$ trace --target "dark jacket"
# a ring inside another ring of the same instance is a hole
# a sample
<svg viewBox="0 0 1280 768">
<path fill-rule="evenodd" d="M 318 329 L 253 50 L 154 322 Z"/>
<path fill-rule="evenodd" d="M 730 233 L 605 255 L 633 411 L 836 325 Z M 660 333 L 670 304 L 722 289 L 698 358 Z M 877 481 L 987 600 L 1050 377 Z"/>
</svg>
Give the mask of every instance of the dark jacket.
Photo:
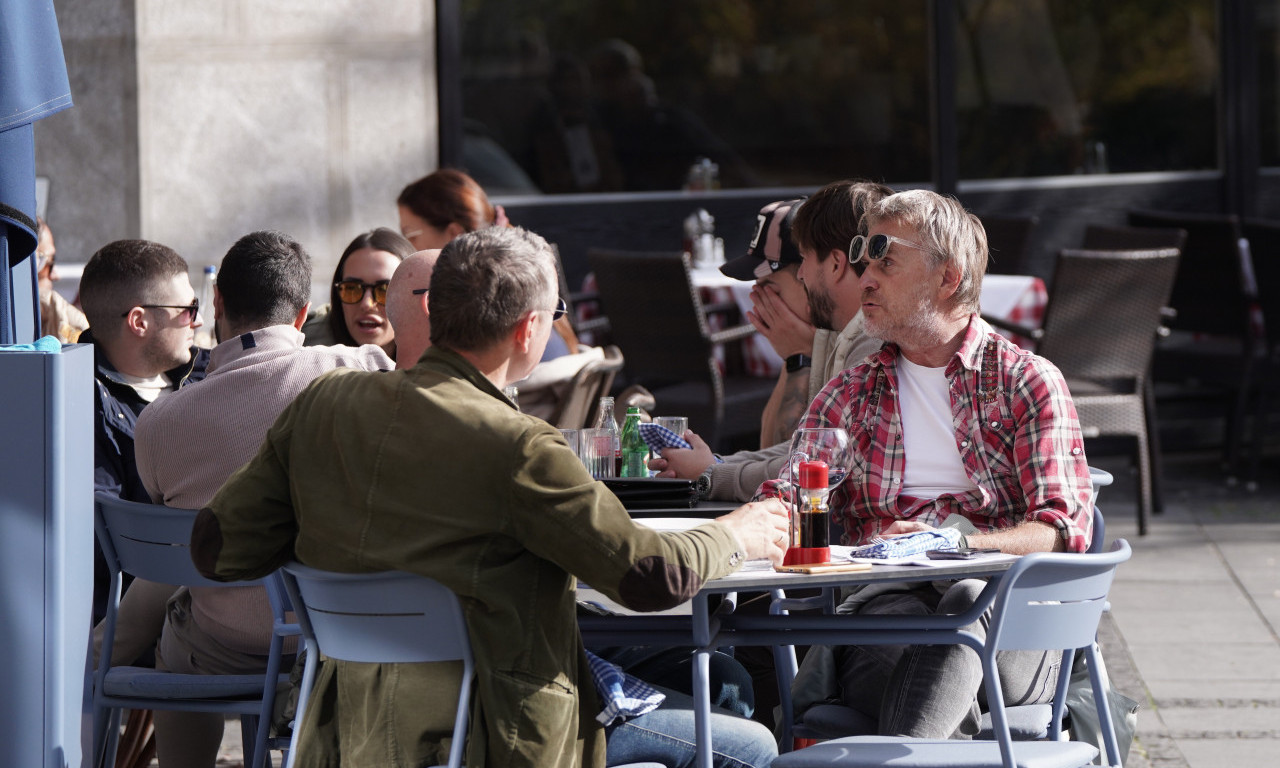
<svg viewBox="0 0 1280 768">
<path fill-rule="evenodd" d="M 104 491 L 132 501 L 150 503 L 151 499 L 139 478 L 134 451 L 134 430 L 137 417 L 147 404 L 131 386 L 113 380 L 111 374 L 117 373 L 88 329 L 80 335 L 79 342 L 94 344 L 95 364 L 94 435 L 95 444 L 94 477 L 95 491 Z M 192 346 L 190 362 L 165 372 L 177 389 L 204 378 L 210 354 L 208 349 Z M 95 623 L 102 618 L 105 612 L 107 590 L 109 586 L 109 570 L 95 538 L 94 551 L 94 567 L 95 577 L 93 618 Z"/>
</svg>

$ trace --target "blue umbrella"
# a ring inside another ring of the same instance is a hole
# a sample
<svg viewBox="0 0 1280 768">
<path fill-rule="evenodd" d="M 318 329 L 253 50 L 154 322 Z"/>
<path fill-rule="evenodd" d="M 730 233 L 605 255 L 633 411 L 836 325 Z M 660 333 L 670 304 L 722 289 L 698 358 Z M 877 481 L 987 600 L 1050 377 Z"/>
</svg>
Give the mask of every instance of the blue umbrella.
<svg viewBox="0 0 1280 768">
<path fill-rule="evenodd" d="M 0 344 L 14 344 L 15 325 L 11 268 L 35 252 L 37 240 L 33 122 L 70 106 L 72 101 L 53 3 L 49 0 L 0 0 Z M 38 307 L 38 298 L 32 285 L 33 303 Z"/>
</svg>

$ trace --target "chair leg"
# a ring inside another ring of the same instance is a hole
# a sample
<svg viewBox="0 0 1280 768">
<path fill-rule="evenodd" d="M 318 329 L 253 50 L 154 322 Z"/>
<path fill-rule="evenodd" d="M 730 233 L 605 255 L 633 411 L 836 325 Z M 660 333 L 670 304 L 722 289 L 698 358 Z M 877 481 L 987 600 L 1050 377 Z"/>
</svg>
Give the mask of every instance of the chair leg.
<svg viewBox="0 0 1280 768">
<path fill-rule="evenodd" d="M 1150 456 L 1149 435 L 1141 428 L 1135 436 L 1139 483 L 1137 512 L 1138 524 L 1138 534 L 1144 537 L 1147 533 L 1148 523 L 1152 505 L 1152 471 Z"/>
<path fill-rule="evenodd" d="M 1163 514 L 1164 483 L 1162 451 L 1158 427 L 1156 410 L 1152 383 L 1149 378 L 1144 382 L 1143 391 L 1144 396 L 1143 417 L 1146 428 L 1151 477 L 1150 487 L 1151 501 L 1151 509 L 1154 514 Z"/>
</svg>

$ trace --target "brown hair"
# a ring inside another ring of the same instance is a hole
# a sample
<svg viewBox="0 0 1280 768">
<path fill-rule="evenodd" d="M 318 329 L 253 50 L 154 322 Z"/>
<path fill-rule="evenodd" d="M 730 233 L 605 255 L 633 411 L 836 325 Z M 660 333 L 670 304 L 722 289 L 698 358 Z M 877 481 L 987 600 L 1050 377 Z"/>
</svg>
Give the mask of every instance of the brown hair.
<svg viewBox="0 0 1280 768">
<path fill-rule="evenodd" d="M 397 204 L 406 208 L 432 226 L 442 230 L 454 223 L 460 224 L 465 232 L 471 232 L 495 223 L 495 210 L 480 185 L 468 175 L 455 169 L 441 169 L 406 186 L 397 199 Z"/>
<path fill-rule="evenodd" d="M 95 338 L 101 340 L 113 338 L 120 329 L 120 315 L 133 307 L 156 301 L 155 291 L 161 284 L 179 274 L 186 274 L 188 270 L 187 262 L 171 248 L 155 242 L 144 240 L 119 240 L 108 244 L 96 252 L 85 265 L 80 284 L 81 303 Z"/>
<path fill-rule="evenodd" d="M 824 186 L 802 204 L 796 213 L 791 228 L 792 239 L 801 251 L 813 251 L 819 261 L 823 261 L 832 250 L 846 252 L 853 237 L 859 233 L 864 215 L 869 208 L 880 200 L 893 194 L 893 190 L 885 185 L 865 180 L 841 180 Z"/>
</svg>

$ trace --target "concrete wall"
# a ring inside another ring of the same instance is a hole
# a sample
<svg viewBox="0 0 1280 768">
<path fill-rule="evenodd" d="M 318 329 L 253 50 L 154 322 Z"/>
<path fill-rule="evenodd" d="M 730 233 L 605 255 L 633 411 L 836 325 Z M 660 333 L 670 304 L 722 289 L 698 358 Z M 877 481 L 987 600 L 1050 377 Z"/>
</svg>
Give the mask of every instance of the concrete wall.
<svg viewBox="0 0 1280 768">
<path fill-rule="evenodd" d="M 216 262 L 237 237 L 255 229 L 279 229 L 297 237 L 315 258 L 316 283 L 327 284 L 340 252 L 355 234 L 378 225 L 397 226 L 394 198 L 403 186 L 438 165 L 433 0 L 208 0 L 199 4 L 180 0 L 63 0 L 57 4 L 76 107 L 41 124 L 38 134 L 38 173 L 51 177 L 50 214 L 62 261 L 83 261 L 100 245 L 114 238 L 140 236 L 173 246 L 191 262 L 194 281 L 202 265 Z"/>
</svg>

